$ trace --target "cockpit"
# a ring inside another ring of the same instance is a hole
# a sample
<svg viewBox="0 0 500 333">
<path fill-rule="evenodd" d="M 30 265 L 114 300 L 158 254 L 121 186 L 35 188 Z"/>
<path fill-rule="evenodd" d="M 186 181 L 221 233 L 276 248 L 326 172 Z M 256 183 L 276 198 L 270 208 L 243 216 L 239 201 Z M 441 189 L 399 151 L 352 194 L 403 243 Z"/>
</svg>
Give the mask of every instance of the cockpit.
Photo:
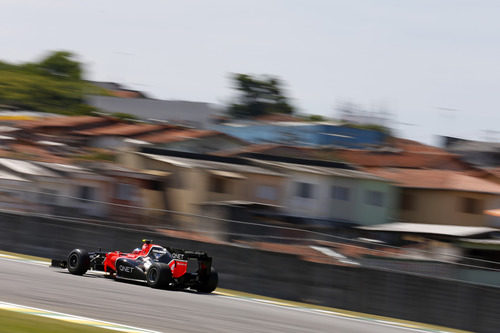
<svg viewBox="0 0 500 333">
<path fill-rule="evenodd" d="M 172 258 L 172 257 L 170 253 L 166 248 L 159 246 L 152 246 L 147 256 L 154 260 L 169 263 Z"/>
</svg>

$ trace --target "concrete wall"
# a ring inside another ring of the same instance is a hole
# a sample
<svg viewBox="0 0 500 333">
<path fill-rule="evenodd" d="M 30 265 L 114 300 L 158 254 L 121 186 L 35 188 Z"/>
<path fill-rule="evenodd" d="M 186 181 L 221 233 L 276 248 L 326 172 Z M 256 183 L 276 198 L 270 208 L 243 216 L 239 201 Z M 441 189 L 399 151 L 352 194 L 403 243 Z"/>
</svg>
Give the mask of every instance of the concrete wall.
<svg viewBox="0 0 500 333">
<path fill-rule="evenodd" d="M 371 225 L 391 222 L 391 219 L 394 218 L 396 201 L 396 188 L 390 183 L 378 181 L 358 179 L 359 186 L 358 191 L 356 194 L 357 208 L 355 212 L 356 214 L 356 223 L 364 225 Z M 382 205 L 378 206 L 367 203 L 366 198 L 368 191 L 377 191 L 382 193 Z"/>
<path fill-rule="evenodd" d="M 142 229 L 124 229 L 118 225 L 90 224 L 60 220 L 53 220 L 25 215 L 15 215 L 0 213 L 0 249 L 40 256 L 64 258 L 72 248 L 77 248 L 130 251 L 138 245 L 144 237 L 152 238 L 158 243 L 176 247 L 204 250 L 214 257 L 214 265 L 220 273 L 220 287 L 291 300 L 299 301 L 422 322 L 478 332 L 497 333 L 500 326 L 500 288 L 482 285 L 474 285 L 456 281 L 361 267 L 344 267 L 306 262 L 295 256 L 226 245 L 206 243 L 166 237 L 155 232 Z"/>
<path fill-rule="evenodd" d="M 498 195 L 491 194 L 456 191 L 445 191 L 403 188 L 401 192 L 404 195 L 408 195 L 413 196 L 413 205 L 412 209 L 400 209 L 400 217 L 403 221 L 422 223 L 445 224 L 471 226 L 494 226 L 487 223 L 491 220 L 483 213 L 484 210 L 498 208 L 500 204 Z M 479 199 L 482 203 L 482 208 L 479 214 L 466 213 L 462 211 L 462 202 L 463 198 L 468 198 Z"/>
<path fill-rule="evenodd" d="M 394 216 L 394 209 L 396 198 L 396 193 L 393 185 L 386 182 L 363 179 L 322 175 L 311 173 L 288 171 L 289 175 L 284 205 L 284 209 L 292 215 L 305 216 L 315 218 L 321 218 L 337 220 L 355 223 L 363 225 L 369 225 L 385 223 L 389 222 Z M 310 199 L 297 196 L 297 182 L 313 184 L 313 195 Z M 383 197 L 381 206 L 377 206 L 368 204 L 365 198 L 367 191 L 377 191 L 381 192 Z M 347 188 L 349 192 L 348 200 L 340 200 L 332 198 L 332 186 L 339 186 Z"/>
</svg>

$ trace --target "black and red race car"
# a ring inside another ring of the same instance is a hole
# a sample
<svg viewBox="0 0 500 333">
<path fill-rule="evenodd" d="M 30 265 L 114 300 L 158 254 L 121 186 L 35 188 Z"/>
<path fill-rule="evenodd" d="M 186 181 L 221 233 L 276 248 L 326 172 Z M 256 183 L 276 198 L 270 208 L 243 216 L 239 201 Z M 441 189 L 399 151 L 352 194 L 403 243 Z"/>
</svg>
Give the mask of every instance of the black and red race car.
<svg viewBox="0 0 500 333">
<path fill-rule="evenodd" d="M 77 275 L 83 275 L 89 270 L 102 271 L 111 277 L 118 279 L 141 281 L 154 288 L 177 289 L 183 289 L 187 288 L 194 289 L 200 292 L 210 293 L 216 289 L 218 282 L 218 275 L 212 264 L 212 258 L 208 256 L 206 252 L 175 249 L 154 244 L 149 240 L 143 240 L 143 246 L 130 253 L 124 253 L 119 251 L 111 252 L 96 251 L 88 252 L 83 249 L 75 249 L 70 252 L 66 260 L 52 259 L 52 266 L 66 268 L 71 273 Z"/>
</svg>

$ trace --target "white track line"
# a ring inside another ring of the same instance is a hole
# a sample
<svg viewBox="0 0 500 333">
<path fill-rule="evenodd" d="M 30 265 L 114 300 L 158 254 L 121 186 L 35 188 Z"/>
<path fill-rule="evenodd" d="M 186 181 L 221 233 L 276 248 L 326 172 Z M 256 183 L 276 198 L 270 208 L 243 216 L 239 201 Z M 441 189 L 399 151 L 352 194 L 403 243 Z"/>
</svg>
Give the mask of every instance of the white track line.
<svg viewBox="0 0 500 333">
<path fill-rule="evenodd" d="M 413 324 L 407 323 L 402 323 L 394 321 L 371 318 L 347 314 L 340 312 L 331 311 L 320 309 L 302 307 L 282 301 L 275 301 L 234 295 L 228 295 L 215 292 L 219 298 L 221 297 L 243 301 L 263 304 L 276 307 L 292 309 L 297 311 L 313 313 L 354 321 L 374 324 L 380 326 L 402 329 L 414 332 L 450 333 L 455 331 L 449 331 L 422 327 L 418 325 L 418 323 Z"/>
<path fill-rule="evenodd" d="M 123 332 L 132 333 L 162 333 L 160 332 L 121 324 L 105 321 L 58 312 L 37 308 L 24 306 L 0 301 L 0 309 L 49 318 L 84 325 Z"/>
</svg>

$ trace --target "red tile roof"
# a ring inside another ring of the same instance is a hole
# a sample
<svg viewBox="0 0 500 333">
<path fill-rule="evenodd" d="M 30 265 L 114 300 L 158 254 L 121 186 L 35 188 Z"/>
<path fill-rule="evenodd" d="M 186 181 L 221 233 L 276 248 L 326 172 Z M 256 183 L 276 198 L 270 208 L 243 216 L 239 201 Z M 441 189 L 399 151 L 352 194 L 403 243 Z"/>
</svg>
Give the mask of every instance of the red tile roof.
<svg viewBox="0 0 500 333">
<path fill-rule="evenodd" d="M 104 122 L 109 122 L 113 118 L 106 117 L 84 116 L 58 116 L 54 117 L 49 117 L 42 119 L 38 120 L 22 121 L 18 122 L 18 126 L 24 129 L 36 129 L 46 127 L 74 127 L 89 124 L 96 124 Z"/>
<path fill-rule="evenodd" d="M 473 168 L 470 165 L 460 160 L 457 155 L 452 154 L 445 152 L 427 152 L 405 151 L 396 151 L 392 152 L 388 151 L 360 150 L 352 149 L 338 149 L 335 153 L 341 160 L 364 167 L 386 167 L 409 168 L 431 168 L 438 169 L 465 170 Z"/>
<path fill-rule="evenodd" d="M 18 143 L 14 143 L 9 145 L 11 151 L 1 151 L 0 156 L 18 158 L 25 159 L 23 158 L 28 158 L 31 160 L 50 162 L 61 163 L 68 163 L 69 160 L 67 158 L 60 156 L 54 154 L 41 147 L 25 144 Z"/>
<path fill-rule="evenodd" d="M 497 168 L 489 168 L 485 170 L 485 171 L 498 178 L 500 178 L 500 167 L 495 167 Z"/>
<path fill-rule="evenodd" d="M 415 168 L 427 168 L 461 170 L 467 170 L 472 168 L 470 165 L 460 160 L 457 155 L 449 153 L 438 148 L 427 146 L 411 140 L 398 139 L 394 147 L 387 151 L 366 150 L 356 149 L 326 149 L 307 147 L 288 146 L 276 144 L 255 144 L 235 149 L 217 152 L 215 155 L 224 156 L 235 156 L 246 153 L 259 153 L 276 155 L 281 156 L 293 156 L 305 158 L 328 160 L 343 161 L 363 167 L 392 167 Z"/>
<path fill-rule="evenodd" d="M 394 137 L 388 138 L 388 144 L 396 148 L 401 149 L 407 152 L 433 153 L 437 153 L 446 154 L 449 152 L 440 148 L 428 145 L 415 141 L 407 139 L 400 138 Z"/>
<path fill-rule="evenodd" d="M 75 134 L 86 136 L 107 136 L 105 135 L 114 136 L 135 136 L 165 129 L 165 125 L 145 124 L 137 124 L 119 123 L 113 125 L 95 128 L 79 131 L 75 132 Z"/>
<path fill-rule="evenodd" d="M 451 170 L 430 170 L 416 169 L 394 168 L 373 168 L 364 170 L 368 172 L 384 178 L 392 180 L 402 187 L 441 190 L 450 190 L 472 192 L 489 193 L 500 194 L 500 185 L 490 181 L 468 175 L 464 173 Z"/>
<path fill-rule="evenodd" d="M 154 143 L 165 143 L 178 141 L 182 141 L 188 139 L 198 138 L 211 136 L 218 135 L 223 135 L 222 133 L 215 131 L 208 130 L 186 129 L 180 129 L 176 130 L 169 130 L 157 133 L 148 134 L 138 137 L 138 139 L 149 142 Z"/>
</svg>

